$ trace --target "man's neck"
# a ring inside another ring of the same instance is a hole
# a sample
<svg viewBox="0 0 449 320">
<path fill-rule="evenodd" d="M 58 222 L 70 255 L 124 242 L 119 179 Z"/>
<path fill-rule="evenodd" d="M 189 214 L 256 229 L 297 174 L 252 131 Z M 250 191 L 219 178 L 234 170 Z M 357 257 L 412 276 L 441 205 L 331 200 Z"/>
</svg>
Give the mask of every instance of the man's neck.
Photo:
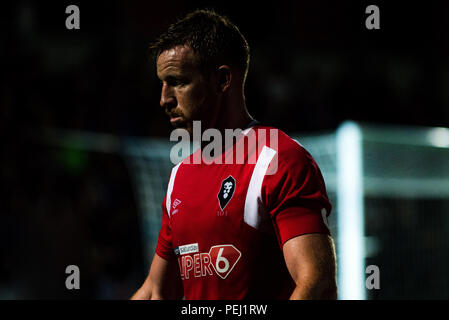
<svg viewBox="0 0 449 320">
<path fill-rule="evenodd" d="M 215 118 L 215 123 L 214 128 L 218 129 L 223 135 L 225 129 L 242 129 L 246 128 L 253 119 L 247 110 L 243 96 L 240 98 L 234 101 L 226 103 L 221 107 L 216 119 Z"/>
<path fill-rule="evenodd" d="M 215 125 L 212 127 L 220 132 L 222 143 L 222 151 L 226 150 L 226 148 L 231 146 L 226 146 L 226 130 L 232 130 L 233 132 L 238 129 L 245 130 L 254 120 L 251 116 L 247 111 L 246 107 L 243 101 L 243 105 L 238 106 L 238 107 L 234 105 L 233 111 L 229 110 L 232 108 L 221 108 L 221 110 L 225 112 L 220 112 L 215 120 Z M 201 141 L 201 149 L 205 149 L 203 148 L 211 142 L 208 141 Z M 206 130 L 203 127 L 202 130 Z"/>
</svg>

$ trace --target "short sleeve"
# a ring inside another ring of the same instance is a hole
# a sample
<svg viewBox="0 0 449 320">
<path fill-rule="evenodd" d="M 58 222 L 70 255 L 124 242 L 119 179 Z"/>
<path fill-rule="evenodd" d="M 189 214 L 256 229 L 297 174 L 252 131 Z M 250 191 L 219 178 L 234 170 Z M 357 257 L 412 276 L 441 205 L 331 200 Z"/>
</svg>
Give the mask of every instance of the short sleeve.
<svg viewBox="0 0 449 320">
<path fill-rule="evenodd" d="M 172 246 L 172 233 L 170 225 L 170 219 L 167 212 L 166 205 L 166 196 L 162 203 L 162 225 L 160 230 L 157 244 L 156 249 L 156 253 L 162 258 L 169 260 L 175 257 L 174 252 Z"/>
<path fill-rule="evenodd" d="M 262 186 L 262 194 L 265 200 L 265 204 L 272 219 L 279 242 L 281 246 L 288 240 L 294 237 L 305 234 L 312 233 L 330 234 L 327 218 L 331 211 L 331 205 L 327 196 L 324 180 L 318 166 L 310 154 L 301 146 L 295 142 L 287 148 L 279 149 L 277 160 L 277 170 L 274 174 L 265 176 Z"/>
</svg>

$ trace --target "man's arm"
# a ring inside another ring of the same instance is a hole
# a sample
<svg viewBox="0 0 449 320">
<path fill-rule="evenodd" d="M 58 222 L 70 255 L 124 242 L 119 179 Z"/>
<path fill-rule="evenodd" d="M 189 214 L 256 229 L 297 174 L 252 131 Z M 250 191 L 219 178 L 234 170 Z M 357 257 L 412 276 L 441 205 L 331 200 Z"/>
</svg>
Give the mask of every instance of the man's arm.
<svg viewBox="0 0 449 320">
<path fill-rule="evenodd" d="M 131 298 L 131 300 L 154 300 L 171 299 L 169 300 L 180 299 L 183 297 L 183 289 L 181 279 L 179 273 L 178 264 L 176 259 L 166 260 L 155 254 L 151 265 L 149 273 L 144 283 Z"/>
<path fill-rule="evenodd" d="M 306 234 L 298 236 L 286 241 L 283 247 L 284 258 L 289 271 L 297 286 L 289 299 L 337 299 L 336 270 L 336 261 L 333 241 L 330 236 L 323 234 Z"/>
</svg>

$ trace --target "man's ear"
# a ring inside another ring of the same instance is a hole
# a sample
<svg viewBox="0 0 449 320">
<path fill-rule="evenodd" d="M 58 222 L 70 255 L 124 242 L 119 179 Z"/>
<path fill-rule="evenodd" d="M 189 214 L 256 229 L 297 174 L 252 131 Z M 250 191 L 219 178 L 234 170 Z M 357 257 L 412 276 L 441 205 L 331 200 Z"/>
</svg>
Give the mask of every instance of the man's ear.
<svg viewBox="0 0 449 320">
<path fill-rule="evenodd" d="M 223 65 L 218 68 L 217 76 L 218 84 L 218 90 L 222 93 L 223 93 L 230 89 L 232 78 L 232 73 L 230 67 L 226 65 Z"/>
</svg>

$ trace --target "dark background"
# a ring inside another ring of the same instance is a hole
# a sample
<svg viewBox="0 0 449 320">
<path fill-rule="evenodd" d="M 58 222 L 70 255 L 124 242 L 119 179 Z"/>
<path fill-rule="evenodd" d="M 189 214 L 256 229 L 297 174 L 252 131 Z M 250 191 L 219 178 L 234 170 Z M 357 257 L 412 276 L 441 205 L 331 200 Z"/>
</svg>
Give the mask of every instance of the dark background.
<svg viewBox="0 0 449 320">
<path fill-rule="evenodd" d="M 208 7 L 229 16 L 246 36 L 251 48 L 250 69 L 246 89 L 247 106 L 253 117 L 289 132 L 318 132 L 335 130 L 346 119 L 373 123 L 424 126 L 449 126 L 449 6 L 437 1 L 389 1 L 284 1 L 262 2 L 222 1 L 218 4 L 202 1 L 41 1 L 19 0 L 0 6 L 0 127 L 2 131 L 0 217 L 0 298 L 121 299 L 129 297 L 145 278 L 136 204 L 130 180 L 121 157 L 92 152 L 84 153 L 45 144 L 40 139 L 45 128 L 84 130 L 121 136 L 168 137 L 171 129 L 166 117 L 159 105 L 159 83 L 147 51 L 148 44 L 171 23 L 192 9 Z M 69 264 L 79 265 L 82 275 L 82 290 L 66 291 L 64 269 Z M 74 3 L 80 8 L 81 30 L 67 30 L 65 7 Z M 380 7 L 380 30 L 367 30 L 365 9 L 371 3 Z"/>
</svg>

